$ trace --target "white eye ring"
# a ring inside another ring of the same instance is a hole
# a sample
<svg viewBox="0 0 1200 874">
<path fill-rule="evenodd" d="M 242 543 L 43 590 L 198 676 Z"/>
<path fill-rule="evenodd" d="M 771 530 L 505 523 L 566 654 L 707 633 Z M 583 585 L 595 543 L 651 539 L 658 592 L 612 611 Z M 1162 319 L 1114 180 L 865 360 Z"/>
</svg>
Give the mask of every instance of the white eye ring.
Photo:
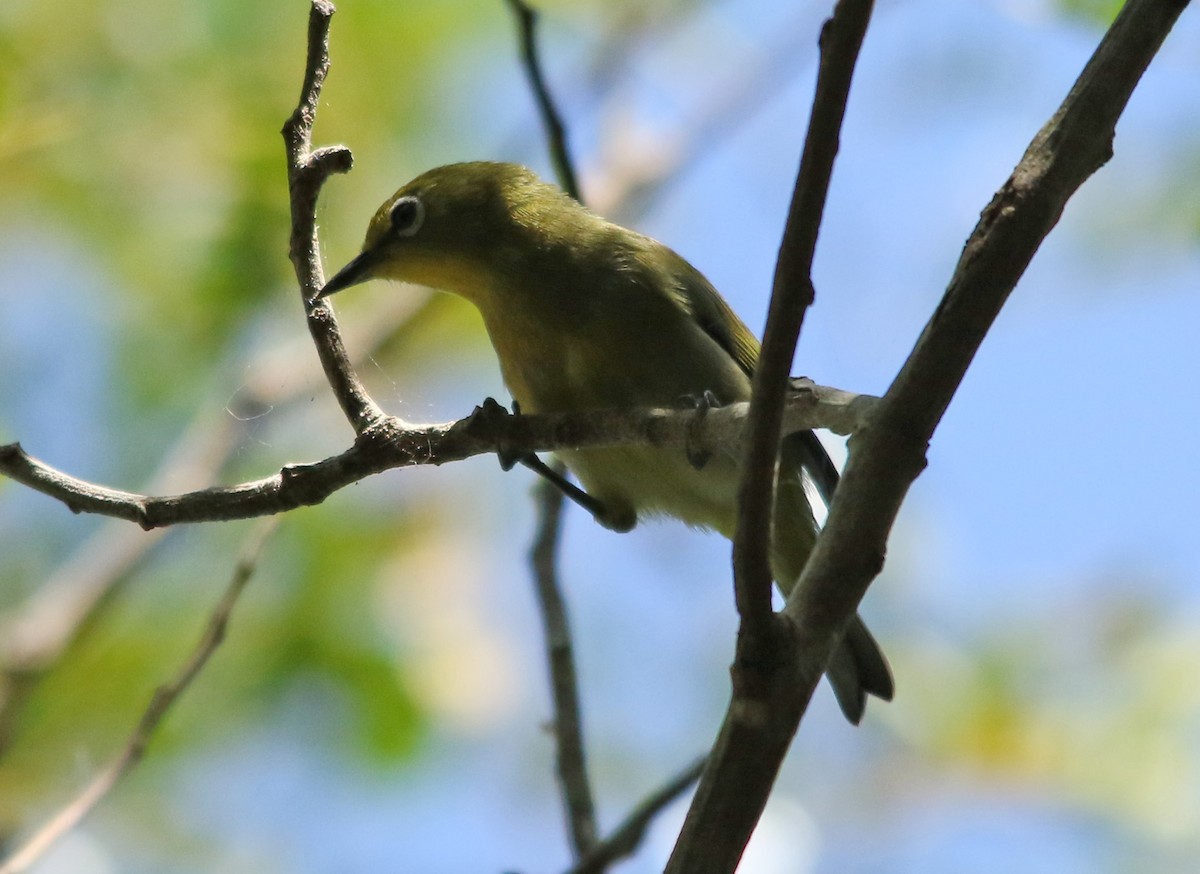
<svg viewBox="0 0 1200 874">
<path fill-rule="evenodd" d="M 425 209 L 421 200 L 414 196 L 406 196 L 397 199 L 390 209 L 389 213 L 392 233 L 401 237 L 409 237 L 415 235 L 420 229 L 423 223 L 425 215 Z"/>
</svg>

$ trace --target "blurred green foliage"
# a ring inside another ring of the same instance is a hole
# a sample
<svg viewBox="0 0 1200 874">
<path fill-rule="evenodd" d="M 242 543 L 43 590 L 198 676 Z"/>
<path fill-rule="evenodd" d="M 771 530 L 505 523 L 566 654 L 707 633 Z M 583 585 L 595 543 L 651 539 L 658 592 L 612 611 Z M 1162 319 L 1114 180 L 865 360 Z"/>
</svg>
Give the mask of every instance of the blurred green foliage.
<svg viewBox="0 0 1200 874">
<path fill-rule="evenodd" d="M 0 154 L 6 183 L 0 188 L 0 237 L 38 239 L 37 259 L 68 259 L 110 295 L 76 305 L 106 313 L 105 339 L 116 352 L 109 366 L 60 348 L 61 365 L 88 373 L 85 391 L 104 394 L 97 419 L 76 416 L 77 438 L 99 448 L 107 476 L 136 489 L 189 425 L 227 427 L 226 399 L 234 397 L 249 361 L 264 363 L 281 342 L 293 342 L 292 370 L 311 367 L 297 291 L 287 257 L 288 209 L 281 127 L 299 95 L 309 8 L 297 0 L 163 4 L 147 0 L 6 2 L 0 10 Z M 428 716 L 408 687 L 403 650 L 376 609 L 381 563 L 410 537 L 414 508 L 389 497 L 362 513 L 313 511 L 292 514 L 266 551 L 260 569 L 234 616 L 228 642 L 167 722 L 146 765 L 150 772 L 279 718 L 306 689 L 340 690 L 317 720 L 346 757 L 398 764 L 414 754 Z M 28 696 L 5 697 L 18 686 L 0 686 L 0 722 L 11 745 L 0 752 L 0 835 L 10 834 L 52 798 L 65 799 L 80 780 L 80 761 L 98 764 L 117 752 L 156 685 L 173 675 L 199 636 L 252 522 L 175 531 L 131 572 L 76 643 L 46 676 L 31 678 Z M 334 67 L 318 129 L 370 152 L 396 151 L 438 106 L 442 65 L 480 40 L 505 10 L 481 18 L 466 4 L 347 3 L 334 22 Z M 233 451 L 211 474 L 224 481 L 263 474 L 289 461 L 313 456 L 312 381 L 281 388 L 281 403 L 235 425 Z M 65 556 L 60 552 L 0 551 L 0 605 L 14 609 Z M 38 274 L 5 278 L 4 296 L 21 294 L 35 313 L 30 342 L 54 347 L 57 326 L 37 313 Z M 73 520 L 60 510 L 45 517 L 77 546 L 98 522 Z M 0 411 L 0 424 L 35 450 L 41 442 L 30 422 Z M 327 402 L 316 407 L 329 450 L 347 440 Z M 343 244 L 361 232 L 361 202 L 335 222 L 348 230 Z M 460 347 L 479 346 L 475 324 L 450 326 Z M 17 509 L 0 523 L 12 543 L 28 525 Z M 390 189 L 399 174 L 379 166 L 365 188 Z M 377 341 L 386 350 L 405 329 L 400 318 Z M 426 495 L 421 514 L 436 512 L 437 495 Z M 28 374 L 31 393 L 42 374 Z M 71 300 L 73 289 L 49 289 Z"/>
<path fill-rule="evenodd" d="M 1106 26 L 1110 23 L 1125 4 L 1125 0 L 1058 0 L 1059 7 L 1067 14 L 1087 20 L 1101 26 Z"/>
<path fill-rule="evenodd" d="M 67 456 L 47 460 L 114 485 L 136 489 L 179 445 L 229 429 L 215 467 L 167 478 L 167 492 L 260 476 L 288 463 L 343 449 L 350 435 L 315 371 L 287 253 L 289 214 L 281 126 L 299 98 L 309 7 L 304 0 L 159 3 L 154 0 L 13 0 L 0 8 L 0 164 L 0 240 L 31 241 L 32 251 L 1 251 L 34 271 L 4 277 L 3 297 L 24 307 L 14 348 L 48 349 L 46 369 L 9 384 L 15 405 L 0 411 L 0 439 L 22 439 L 34 453 L 52 444 L 35 424 L 61 433 Z M 365 506 L 350 511 L 339 497 L 327 507 L 293 513 L 273 538 L 232 620 L 229 638 L 163 726 L 135 785 L 106 807 L 117 820 L 154 822 L 155 795 L 135 788 L 311 706 L 311 720 L 287 729 L 302 740 L 379 767 L 400 767 L 420 750 L 446 657 L 422 651 L 425 693 L 414 693 L 405 598 L 394 569 L 416 538 L 448 554 L 470 553 L 450 526 L 432 536 L 425 522 L 465 497 L 453 491 L 373 486 Z M 0 681 L 0 839 L 28 827 L 120 749 L 155 687 L 173 675 L 197 641 L 253 522 L 175 530 L 125 572 L 78 639 L 48 671 Z M 327 185 L 319 217 L 335 260 L 350 255 L 379 196 L 434 160 L 453 141 L 479 138 L 472 103 L 495 58 L 519 88 L 514 26 L 506 4 L 346 2 L 332 21 L 331 60 L 315 143 L 346 142 L 358 156 L 356 171 Z M 17 610 L 91 535 L 108 529 L 0 483 L 17 502 L 0 513 L 0 536 L 26 548 L 0 550 L 0 610 Z M 453 349 L 453 366 L 481 357 L 485 344 L 475 312 L 442 299 L 400 309 L 373 326 L 371 380 L 392 391 L 404 372 Z M 656 21 L 647 11 L 595 3 L 561 3 L 559 11 L 619 30 Z M 519 114 L 500 123 L 540 151 L 540 135 L 527 93 L 517 89 Z M 72 374 L 49 422 L 34 415 L 60 370 Z M 70 345 L 54 307 L 67 310 L 97 346 Z M 75 447 L 87 447 L 95 466 L 72 466 Z M 455 125 L 431 124 L 454 101 Z"/>
</svg>

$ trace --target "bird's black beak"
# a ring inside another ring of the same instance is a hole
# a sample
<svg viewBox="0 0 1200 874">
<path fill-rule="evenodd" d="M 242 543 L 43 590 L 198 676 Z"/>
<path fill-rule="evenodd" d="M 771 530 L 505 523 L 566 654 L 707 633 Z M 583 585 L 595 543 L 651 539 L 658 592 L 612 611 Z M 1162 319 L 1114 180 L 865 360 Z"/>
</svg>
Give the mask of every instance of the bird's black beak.
<svg viewBox="0 0 1200 874">
<path fill-rule="evenodd" d="M 371 279 L 378 259 L 377 253 L 373 250 L 365 250 L 347 264 L 330 279 L 325 284 L 314 298 L 318 300 Z"/>
</svg>

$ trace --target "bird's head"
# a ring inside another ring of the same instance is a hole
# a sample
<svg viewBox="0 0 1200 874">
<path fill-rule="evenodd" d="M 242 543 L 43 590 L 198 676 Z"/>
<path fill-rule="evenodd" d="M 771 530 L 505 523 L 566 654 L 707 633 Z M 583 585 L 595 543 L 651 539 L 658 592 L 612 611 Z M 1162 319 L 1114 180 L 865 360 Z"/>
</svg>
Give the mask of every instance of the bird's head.
<svg viewBox="0 0 1200 874">
<path fill-rule="evenodd" d="M 573 227 L 596 219 L 558 189 L 541 181 L 532 171 L 513 163 L 473 162 L 436 167 L 409 182 L 383 203 L 370 221 L 361 253 L 335 274 L 318 293 L 321 298 L 371 279 L 380 278 L 416 283 L 456 293 L 476 302 L 516 267 L 521 254 L 545 249 L 544 241 L 558 232 L 571 233 Z"/>
</svg>

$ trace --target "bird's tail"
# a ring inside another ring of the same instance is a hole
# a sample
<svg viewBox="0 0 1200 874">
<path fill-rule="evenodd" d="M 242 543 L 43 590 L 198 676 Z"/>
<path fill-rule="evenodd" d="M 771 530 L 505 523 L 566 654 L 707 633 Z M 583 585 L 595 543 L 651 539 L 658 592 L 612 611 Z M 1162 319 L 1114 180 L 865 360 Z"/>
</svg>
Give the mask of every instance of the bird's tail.
<svg viewBox="0 0 1200 874">
<path fill-rule="evenodd" d="M 818 530 L 804 486 L 802 470 L 812 470 L 816 478 L 826 480 L 816 485 L 827 501 L 836 486 L 836 470 L 811 432 L 802 432 L 786 437 L 781 448 L 780 469 L 772 536 L 772 564 L 774 575 L 785 597 L 789 595 L 812 551 Z M 850 621 L 842 640 L 832 655 L 826 673 L 842 711 L 850 722 L 858 724 L 864 712 L 868 694 L 890 701 L 894 692 L 894 684 L 889 666 L 879 646 L 860 617 L 856 614 Z"/>
</svg>

